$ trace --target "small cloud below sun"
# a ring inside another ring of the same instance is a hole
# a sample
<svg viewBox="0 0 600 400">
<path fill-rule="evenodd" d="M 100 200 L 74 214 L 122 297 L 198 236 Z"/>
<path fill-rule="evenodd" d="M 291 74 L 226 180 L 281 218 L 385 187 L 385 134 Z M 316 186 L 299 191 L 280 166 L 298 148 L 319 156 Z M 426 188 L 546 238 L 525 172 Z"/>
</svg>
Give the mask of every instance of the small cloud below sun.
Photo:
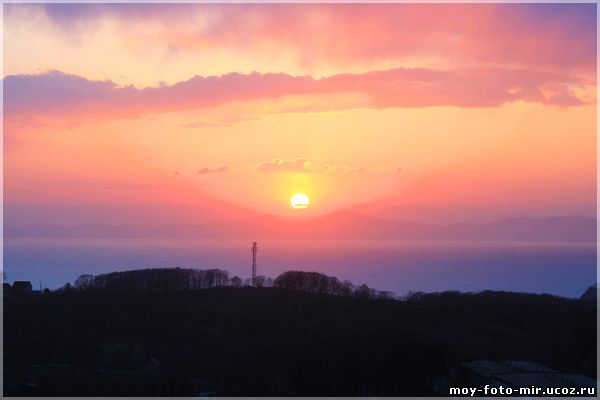
<svg viewBox="0 0 600 400">
<path fill-rule="evenodd" d="M 204 167 L 198 170 L 198 173 L 201 174 L 222 173 L 229 172 L 231 167 L 227 166 L 220 166 L 218 167 Z"/>
<path fill-rule="evenodd" d="M 300 158 L 295 160 L 283 160 L 277 159 L 259 164 L 255 169 L 259 172 L 265 172 L 269 173 L 276 172 L 310 172 L 310 169 L 308 167 L 309 162 L 305 159 Z"/>
</svg>

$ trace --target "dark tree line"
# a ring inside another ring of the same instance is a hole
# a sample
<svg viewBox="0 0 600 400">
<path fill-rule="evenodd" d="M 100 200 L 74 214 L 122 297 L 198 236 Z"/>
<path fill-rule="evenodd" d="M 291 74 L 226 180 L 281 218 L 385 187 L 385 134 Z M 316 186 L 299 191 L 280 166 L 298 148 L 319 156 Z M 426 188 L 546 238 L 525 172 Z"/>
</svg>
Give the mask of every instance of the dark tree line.
<svg viewBox="0 0 600 400">
<path fill-rule="evenodd" d="M 182 290 L 205 289 L 230 285 L 229 272 L 217 269 L 201 270 L 177 268 L 161 268 L 159 269 L 147 269 L 108 273 L 95 276 L 89 275 L 82 275 L 75 280 L 74 284 L 74 288 L 78 290 L 88 290 L 93 289 L 113 291 L 177 291 Z"/>
<path fill-rule="evenodd" d="M 392 292 L 377 291 L 364 284 L 356 286 L 351 282 L 347 280 L 341 281 L 335 277 L 326 275 L 318 272 L 292 271 L 286 271 L 278 276 L 273 282 L 273 286 L 279 288 L 297 290 L 328 295 L 353 296 L 364 298 L 394 298 Z"/>
<path fill-rule="evenodd" d="M 97 290 L 120 291 L 172 291 L 204 289 L 227 286 L 238 288 L 244 286 L 267 287 L 274 287 L 327 295 L 346 296 L 353 296 L 363 298 L 394 298 L 393 293 L 377 291 L 364 284 L 357 286 L 347 280 L 341 281 L 337 278 L 317 272 L 291 271 L 284 272 L 274 279 L 263 276 L 257 276 L 253 284 L 251 279 L 242 280 L 238 275 L 230 278 L 227 271 L 216 269 L 203 270 L 176 268 L 161 268 L 114 272 L 96 276 L 85 274 L 78 277 L 72 287 L 69 283 L 62 288 L 66 290 Z"/>
</svg>

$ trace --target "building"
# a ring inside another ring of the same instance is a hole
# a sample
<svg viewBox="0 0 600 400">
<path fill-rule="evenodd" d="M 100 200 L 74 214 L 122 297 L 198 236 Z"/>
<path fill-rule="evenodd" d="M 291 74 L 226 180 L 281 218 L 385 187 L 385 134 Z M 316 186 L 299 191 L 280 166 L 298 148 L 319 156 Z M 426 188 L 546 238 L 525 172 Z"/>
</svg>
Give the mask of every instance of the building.
<svg viewBox="0 0 600 400">
<path fill-rule="evenodd" d="M 597 388 L 598 384 L 597 380 L 580 375 L 565 373 L 551 369 L 547 367 L 531 361 L 499 360 L 474 360 L 460 362 L 452 371 L 453 386 L 460 386 L 483 387 L 487 385 L 494 387 L 510 387 L 514 389 L 535 387 L 544 388 L 564 387 L 585 388 Z"/>
<path fill-rule="evenodd" d="M 11 295 L 15 296 L 24 295 L 32 293 L 33 288 L 31 282 L 27 281 L 15 281 L 12 286 L 11 291 Z"/>
<path fill-rule="evenodd" d="M 9 297 L 11 294 L 11 285 L 8 283 L 3 283 L 3 296 L 5 297 Z"/>
</svg>

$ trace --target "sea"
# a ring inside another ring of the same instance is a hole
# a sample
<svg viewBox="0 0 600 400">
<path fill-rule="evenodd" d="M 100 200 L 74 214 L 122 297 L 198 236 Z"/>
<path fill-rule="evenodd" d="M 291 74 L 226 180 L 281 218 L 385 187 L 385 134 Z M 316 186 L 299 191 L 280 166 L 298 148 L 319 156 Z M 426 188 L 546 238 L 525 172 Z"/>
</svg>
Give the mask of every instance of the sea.
<svg viewBox="0 0 600 400">
<path fill-rule="evenodd" d="M 364 283 L 377 290 L 394 292 L 399 297 L 411 292 L 435 292 L 453 290 L 464 292 L 477 292 L 485 290 L 543 293 L 576 298 L 597 281 L 597 252 L 595 243 L 501 242 L 464 242 L 373 240 L 258 240 L 258 274 L 273 278 L 287 270 L 316 271 L 358 284 Z M 43 288 L 56 289 L 84 274 L 96 275 L 116 271 L 149 268 L 175 267 L 205 269 L 218 268 L 245 279 L 251 275 L 251 241 L 244 240 L 144 239 L 3 239 L 3 267 L 6 281 L 25 280 L 31 281 L 35 289 Z"/>
</svg>

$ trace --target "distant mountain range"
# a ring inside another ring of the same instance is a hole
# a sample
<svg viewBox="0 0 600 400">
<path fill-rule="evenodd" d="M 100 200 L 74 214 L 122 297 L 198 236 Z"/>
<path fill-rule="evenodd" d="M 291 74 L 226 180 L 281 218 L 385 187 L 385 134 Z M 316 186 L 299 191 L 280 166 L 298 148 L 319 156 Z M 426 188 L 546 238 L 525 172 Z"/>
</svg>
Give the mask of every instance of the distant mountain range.
<svg viewBox="0 0 600 400">
<path fill-rule="evenodd" d="M 493 241 L 551 241 L 596 242 L 596 219 L 588 217 L 568 216 L 539 218 L 535 217 L 510 218 L 488 223 L 477 223 L 428 224 L 398 220 L 386 220 L 348 212 L 338 212 L 329 215 L 303 220 L 286 219 L 271 215 L 264 215 L 251 219 L 233 222 L 215 223 L 199 225 L 183 225 L 179 224 L 150 226 L 130 225 L 111 225 L 96 223 L 89 223 L 74 225 L 17 226 L 9 225 L 4 227 L 4 236 L 8 238 L 38 238 L 42 237 L 61 238 L 176 238 L 279 239 L 379 239 Z"/>
</svg>

